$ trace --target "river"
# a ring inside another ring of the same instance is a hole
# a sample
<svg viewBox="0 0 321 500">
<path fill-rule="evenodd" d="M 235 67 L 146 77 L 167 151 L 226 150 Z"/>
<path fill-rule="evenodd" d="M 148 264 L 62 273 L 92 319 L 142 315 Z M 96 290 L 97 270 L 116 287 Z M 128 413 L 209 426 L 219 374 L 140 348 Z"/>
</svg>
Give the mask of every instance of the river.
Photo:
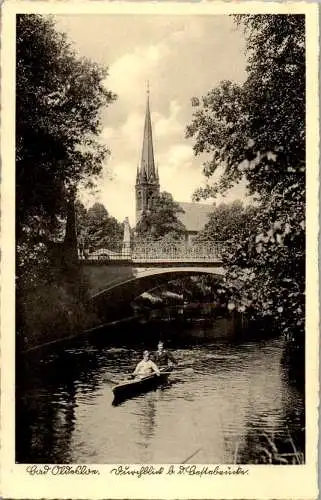
<svg viewBox="0 0 321 500">
<path fill-rule="evenodd" d="M 124 346 L 111 347 L 107 340 L 88 339 L 75 341 L 63 349 L 40 352 L 32 356 L 26 356 L 19 371 L 19 386 L 17 392 L 17 438 L 16 456 L 18 462 L 27 463 L 233 463 L 251 463 L 268 460 L 274 446 L 284 453 L 299 449 L 304 452 L 304 405 L 302 395 L 289 382 L 281 362 L 282 340 L 278 338 L 238 342 L 223 339 L 183 346 L 173 345 L 171 350 L 181 365 L 171 376 L 169 385 L 126 401 L 118 406 L 112 406 L 112 386 L 126 374 L 131 372 L 141 356 L 142 346 Z"/>
</svg>

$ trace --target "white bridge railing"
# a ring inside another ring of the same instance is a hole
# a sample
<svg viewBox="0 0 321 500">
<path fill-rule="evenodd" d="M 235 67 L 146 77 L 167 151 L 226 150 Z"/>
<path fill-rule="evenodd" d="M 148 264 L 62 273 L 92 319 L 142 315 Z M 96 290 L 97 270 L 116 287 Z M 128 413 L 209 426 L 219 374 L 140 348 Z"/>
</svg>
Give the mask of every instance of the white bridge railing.
<svg viewBox="0 0 321 500">
<path fill-rule="evenodd" d="M 92 262 L 99 262 L 124 261 L 153 263 L 162 262 L 213 262 L 220 261 L 221 257 L 221 251 L 222 245 L 219 243 L 195 243 L 191 244 L 185 243 L 171 244 L 159 242 L 153 242 L 151 243 L 143 243 L 135 244 L 130 248 L 124 248 L 118 252 L 114 252 L 107 249 L 100 249 L 88 254 L 84 253 L 78 257 L 82 260 Z"/>
</svg>

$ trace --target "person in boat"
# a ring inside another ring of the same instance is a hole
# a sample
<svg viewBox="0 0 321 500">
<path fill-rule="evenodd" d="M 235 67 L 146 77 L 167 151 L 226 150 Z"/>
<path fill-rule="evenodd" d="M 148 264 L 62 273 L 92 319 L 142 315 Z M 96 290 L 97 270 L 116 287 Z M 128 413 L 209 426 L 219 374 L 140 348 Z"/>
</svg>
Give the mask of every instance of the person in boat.
<svg viewBox="0 0 321 500">
<path fill-rule="evenodd" d="M 164 349 L 164 343 L 161 341 L 159 341 L 157 350 L 154 356 L 154 360 L 157 365 L 161 368 L 172 369 L 174 365 L 177 365 L 177 362 L 174 356 L 168 351 Z"/>
<path fill-rule="evenodd" d="M 157 365 L 150 359 L 150 355 L 149 351 L 145 350 L 143 354 L 143 358 L 137 365 L 133 374 L 134 377 L 142 378 L 146 376 L 150 375 L 153 373 L 157 373 L 155 374 L 160 375 L 160 371 Z"/>
</svg>

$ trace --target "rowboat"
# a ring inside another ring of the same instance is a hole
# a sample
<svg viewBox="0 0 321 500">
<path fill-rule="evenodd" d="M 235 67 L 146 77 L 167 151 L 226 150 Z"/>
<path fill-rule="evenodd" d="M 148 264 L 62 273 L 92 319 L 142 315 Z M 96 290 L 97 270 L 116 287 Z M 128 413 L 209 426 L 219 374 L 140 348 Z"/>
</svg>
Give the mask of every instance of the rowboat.
<svg viewBox="0 0 321 500">
<path fill-rule="evenodd" d="M 149 391 L 154 390 L 158 387 L 167 383 L 168 378 L 170 371 L 161 370 L 160 375 L 158 375 L 155 373 L 142 378 L 138 378 L 127 380 L 113 387 L 112 389 L 114 396 L 113 406 L 130 398 Z"/>
</svg>

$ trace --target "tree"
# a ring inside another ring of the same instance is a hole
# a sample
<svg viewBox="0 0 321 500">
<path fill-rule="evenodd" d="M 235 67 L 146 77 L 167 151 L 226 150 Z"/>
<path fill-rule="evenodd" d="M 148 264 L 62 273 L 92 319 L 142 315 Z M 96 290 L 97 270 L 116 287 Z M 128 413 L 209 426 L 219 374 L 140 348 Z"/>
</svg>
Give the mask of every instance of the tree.
<svg viewBox="0 0 321 500">
<path fill-rule="evenodd" d="M 256 212 L 256 208 L 252 206 L 244 207 L 241 201 L 237 200 L 230 204 L 222 203 L 212 208 L 208 221 L 202 230 L 198 234 L 195 241 L 217 241 L 226 242 L 238 236 L 240 240 L 250 235 L 254 228 L 254 224 L 253 220 Z"/>
<path fill-rule="evenodd" d="M 195 138 L 194 153 L 199 154 L 204 152 L 213 154 L 204 167 L 204 173 L 209 179 L 219 167 L 224 169 L 224 173 L 219 182 L 197 192 L 199 196 L 212 196 L 224 191 L 236 183 L 242 178 L 246 179 L 249 191 L 269 198 L 272 190 L 282 191 L 286 186 L 297 183 L 298 178 L 304 179 L 305 163 L 305 74 L 304 15 L 262 15 L 246 16 L 236 16 L 237 23 L 246 25 L 247 45 L 249 55 L 247 71 L 248 77 L 243 86 L 226 81 L 203 97 L 201 106 L 200 99 L 194 98 L 193 103 L 197 109 L 194 114 L 193 121 L 187 128 L 187 136 Z"/>
<path fill-rule="evenodd" d="M 194 150 L 196 154 L 205 152 L 210 154 L 210 158 L 203 171 L 209 180 L 219 166 L 224 171 L 219 182 L 197 191 L 196 196 L 201 197 L 215 196 L 219 192 L 223 192 L 241 179 L 245 179 L 250 193 L 255 195 L 258 209 L 254 218 L 255 228 L 252 232 L 252 245 L 247 237 L 228 246 L 224 258 L 227 265 L 227 281 L 236 303 L 254 308 L 260 317 L 273 316 L 281 330 L 294 341 L 293 345 L 302 351 L 304 334 L 305 243 L 305 24 L 303 15 L 236 15 L 236 23 L 245 29 L 248 55 L 247 78 L 243 86 L 223 81 L 218 88 L 209 92 L 202 100 L 193 99 L 196 110 L 192 122 L 187 128 L 187 136 L 195 139 Z"/>
<path fill-rule="evenodd" d="M 104 205 L 100 203 L 95 203 L 92 207 L 88 209 L 87 214 L 86 223 L 87 225 L 84 232 L 85 246 L 93 250 L 103 248 L 115 251 L 120 251 L 123 235 L 123 224 L 119 223 L 115 218 L 110 216 Z"/>
<path fill-rule="evenodd" d="M 91 250 L 91 251 L 103 248 L 113 251 L 119 251 L 121 248 L 124 228 L 122 223 L 118 222 L 117 218 L 111 217 L 103 204 L 97 202 L 87 210 L 81 202 L 77 201 L 76 204 L 77 233 L 79 245 L 83 250 Z"/>
<path fill-rule="evenodd" d="M 100 111 L 102 107 L 110 105 L 116 96 L 104 86 L 107 70 L 88 60 L 76 56 L 67 40 L 65 35 L 57 32 L 53 20 L 39 15 L 18 15 L 16 27 L 16 215 L 16 232 L 18 252 L 17 271 L 22 270 L 20 256 L 22 247 L 30 248 L 30 254 L 35 252 L 40 243 L 46 245 L 46 241 L 53 239 L 66 210 L 66 199 L 70 191 L 81 184 L 85 186 L 91 186 L 95 177 L 101 172 L 103 161 L 109 150 L 99 141 L 98 136 L 101 130 Z M 23 255 L 28 258 L 28 251 Z"/>
<path fill-rule="evenodd" d="M 177 202 L 174 201 L 172 195 L 166 192 L 161 192 L 156 204 L 152 211 L 143 214 L 136 227 L 136 233 L 138 237 L 146 239 L 148 237 L 154 240 L 165 237 L 169 240 L 176 241 L 182 237 L 186 231 L 185 227 L 179 219 L 177 214 L 184 213 L 184 211 Z"/>
</svg>

